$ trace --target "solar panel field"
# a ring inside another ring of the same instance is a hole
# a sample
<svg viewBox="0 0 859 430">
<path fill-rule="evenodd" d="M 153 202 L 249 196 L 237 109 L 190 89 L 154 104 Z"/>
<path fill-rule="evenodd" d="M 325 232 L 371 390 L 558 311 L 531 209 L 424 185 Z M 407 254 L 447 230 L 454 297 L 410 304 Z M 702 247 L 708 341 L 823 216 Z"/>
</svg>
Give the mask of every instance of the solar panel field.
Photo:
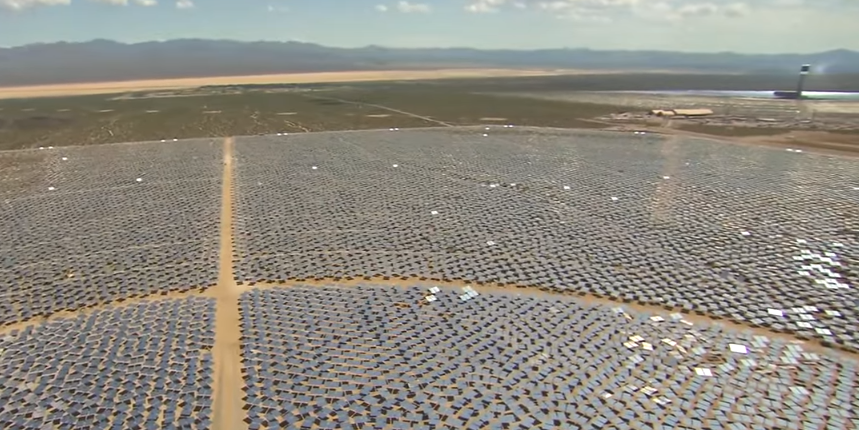
<svg viewBox="0 0 859 430">
<path fill-rule="evenodd" d="M 859 428 L 856 373 L 859 342 L 856 286 L 859 274 L 859 170 L 854 159 L 674 136 L 493 125 L 489 126 L 330 132 L 36 149 L 0 152 L 0 283 L 0 428 L 266 429 L 271 428 L 712 428 Z"/>
</svg>

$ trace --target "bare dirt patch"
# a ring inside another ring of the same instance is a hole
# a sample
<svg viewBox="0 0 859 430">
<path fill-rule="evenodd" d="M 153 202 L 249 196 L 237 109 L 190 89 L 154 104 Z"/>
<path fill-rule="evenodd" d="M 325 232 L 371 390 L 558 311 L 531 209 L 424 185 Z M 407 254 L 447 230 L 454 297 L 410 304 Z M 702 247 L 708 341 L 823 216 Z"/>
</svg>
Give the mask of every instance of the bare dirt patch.
<svg viewBox="0 0 859 430">
<path fill-rule="evenodd" d="M 389 114 L 368 114 L 370 115 L 366 115 L 366 117 L 371 118 L 384 118 L 392 116 Z"/>
<path fill-rule="evenodd" d="M 855 133 L 843 133 L 820 131 L 794 131 L 773 136 L 757 136 L 740 139 L 742 142 L 761 145 L 783 147 L 793 149 L 808 149 L 817 152 L 830 154 L 859 156 L 859 132 Z"/>
<path fill-rule="evenodd" d="M 855 114 L 859 114 L 859 102 L 848 102 L 840 101 L 842 102 L 824 101 L 815 101 L 813 105 L 816 112 L 823 113 L 832 113 Z"/>
<path fill-rule="evenodd" d="M 496 122 L 507 121 L 507 118 L 495 117 L 483 117 L 479 119 L 482 121 Z"/>
<path fill-rule="evenodd" d="M 22 330 L 28 327 L 42 324 L 68 318 L 77 318 L 101 311 L 139 305 L 143 302 L 163 300 L 179 300 L 191 297 L 199 296 L 206 287 L 201 287 L 185 291 L 163 291 L 141 296 L 135 296 L 115 299 L 107 302 L 71 311 L 67 310 L 59 311 L 46 316 L 42 315 L 8 324 L 0 327 L 0 335 L 4 334 L 17 330 Z"/>
<path fill-rule="evenodd" d="M 67 126 L 73 122 L 73 120 L 65 117 L 60 117 L 41 115 L 36 115 L 20 118 L 10 118 L 8 119 L 0 118 L 0 130 L 33 130 L 54 129 Z"/>
<path fill-rule="evenodd" d="M 223 146 L 224 168 L 222 181 L 222 206 L 221 210 L 219 279 L 217 285 L 206 292 L 217 300 L 215 319 L 215 341 L 213 349 L 214 367 L 214 391 L 213 395 L 214 429 L 239 430 L 248 426 L 241 420 L 243 402 L 241 398 L 243 385 L 241 371 L 241 319 L 239 311 L 239 297 L 241 290 L 233 280 L 232 252 L 232 176 L 233 138 L 225 138 Z"/>
<path fill-rule="evenodd" d="M 123 100 L 132 100 L 155 99 L 182 98 L 193 97 L 201 97 L 209 95 L 209 93 L 202 92 L 198 93 L 186 93 L 168 91 L 168 92 L 135 93 L 118 96 L 111 99 L 116 101 Z"/>
<path fill-rule="evenodd" d="M 563 69 L 559 70 L 499 69 L 439 69 L 441 70 L 371 71 L 357 71 L 302 73 L 266 75 L 169 79 L 92 83 L 43 85 L 33 86 L 1 87 L 0 98 L 23 98 L 115 93 L 150 90 L 167 91 L 204 86 L 254 84 L 297 83 L 322 83 L 376 81 L 419 80 L 458 78 L 536 76 L 547 76 L 600 73 L 600 71 Z M 177 97 L 172 93 L 162 93 L 166 97 Z"/>
<path fill-rule="evenodd" d="M 720 97 L 700 95 L 641 93 L 618 91 L 553 91 L 549 92 L 523 92 L 506 94 L 529 98 L 563 101 L 573 103 L 597 103 L 617 106 L 625 111 L 647 111 L 651 109 L 708 108 L 717 114 L 735 117 L 744 117 L 751 119 L 804 120 L 830 118 L 840 115 L 846 117 L 859 114 L 859 102 L 848 100 L 791 100 L 739 97 Z"/>
<path fill-rule="evenodd" d="M 778 132 L 776 133 L 759 135 L 732 135 L 728 134 L 718 135 L 710 133 L 708 129 L 682 129 L 639 124 L 626 126 L 607 127 L 606 130 L 627 132 L 636 131 L 643 131 L 666 135 L 674 135 L 696 137 L 715 140 L 724 143 L 731 143 L 745 145 L 768 146 L 789 149 L 800 149 L 811 152 L 823 154 L 854 157 L 859 156 L 859 132 L 787 130 L 780 132 L 776 130 L 764 130 Z"/>
</svg>

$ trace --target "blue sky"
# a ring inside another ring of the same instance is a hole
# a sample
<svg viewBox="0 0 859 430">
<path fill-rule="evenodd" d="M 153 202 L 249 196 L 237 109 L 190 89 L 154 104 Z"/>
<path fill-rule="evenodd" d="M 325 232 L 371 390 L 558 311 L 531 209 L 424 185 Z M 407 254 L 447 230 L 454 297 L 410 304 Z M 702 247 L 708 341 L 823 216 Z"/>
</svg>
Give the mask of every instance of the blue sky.
<svg viewBox="0 0 859 430">
<path fill-rule="evenodd" d="M 39 42 L 82 41 L 101 38 L 130 42 L 183 38 L 212 38 L 246 40 L 297 40 L 346 47 L 374 44 L 389 46 L 463 46 L 490 48 L 586 47 L 596 49 L 656 49 L 705 52 L 727 51 L 744 52 L 810 52 L 841 48 L 859 50 L 859 0 L 0 0 L 0 46 L 7 47 Z"/>
</svg>

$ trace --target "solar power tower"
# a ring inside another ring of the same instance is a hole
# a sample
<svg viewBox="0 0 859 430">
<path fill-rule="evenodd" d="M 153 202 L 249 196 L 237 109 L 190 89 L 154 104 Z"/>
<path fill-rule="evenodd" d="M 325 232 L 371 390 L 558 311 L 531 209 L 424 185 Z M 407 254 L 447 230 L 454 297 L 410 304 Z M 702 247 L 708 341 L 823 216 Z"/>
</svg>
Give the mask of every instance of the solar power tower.
<svg viewBox="0 0 859 430">
<path fill-rule="evenodd" d="M 806 77 L 810 72 L 811 64 L 805 64 L 801 66 L 801 67 L 796 91 L 775 91 L 774 94 L 777 98 L 796 99 L 802 98 L 804 83 Z"/>
<path fill-rule="evenodd" d="M 804 83 L 805 77 L 809 74 L 810 70 L 810 64 L 805 64 L 801 67 L 799 79 L 797 85 L 797 98 L 801 98 L 803 90 Z"/>
</svg>

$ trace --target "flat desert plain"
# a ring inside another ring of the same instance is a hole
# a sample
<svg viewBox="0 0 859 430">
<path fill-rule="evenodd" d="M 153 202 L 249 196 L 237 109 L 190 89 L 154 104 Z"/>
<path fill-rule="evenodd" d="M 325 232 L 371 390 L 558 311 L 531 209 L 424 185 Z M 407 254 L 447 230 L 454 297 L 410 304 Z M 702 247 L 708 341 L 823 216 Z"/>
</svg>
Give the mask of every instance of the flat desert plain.
<svg viewBox="0 0 859 430">
<path fill-rule="evenodd" d="M 616 71 L 561 69 L 496 69 L 474 68 L 468 69 L 362 71 L 323 72 L 261 75 L 208 77 L 87 83 L 59 84 L 30 86 L 0 87 L 0 98 L 15 98 L 48 97 L 116 93 L 136 91 L 169 90 L 214 85 L 281 84 L 356 82 L 410 80 L 425 80 L 455 78 L 545 76 L 604 73 L 621 73 Z"/>
</svg>

